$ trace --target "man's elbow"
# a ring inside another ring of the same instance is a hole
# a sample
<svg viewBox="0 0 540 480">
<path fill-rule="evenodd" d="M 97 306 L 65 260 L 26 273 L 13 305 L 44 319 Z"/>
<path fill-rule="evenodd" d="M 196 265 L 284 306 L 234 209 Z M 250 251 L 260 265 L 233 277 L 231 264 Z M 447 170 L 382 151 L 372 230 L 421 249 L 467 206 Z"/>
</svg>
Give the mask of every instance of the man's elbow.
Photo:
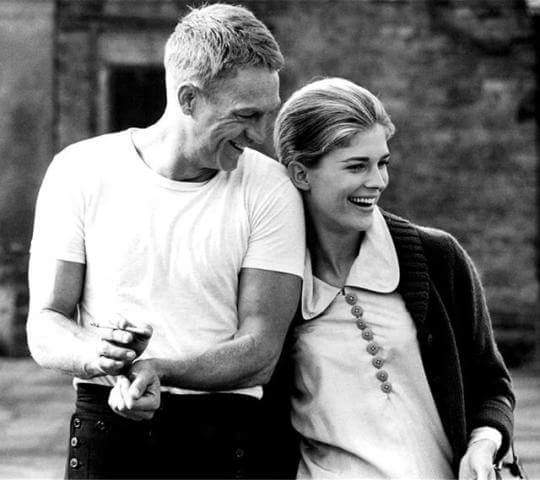
<svg viewBox="0 0 540 480">
<path fill-rule="evenodd" d="M 29 315 L 27 321 L 26 326 L 27 342 L 30 353 L 32 357 L 38 364 L 42 366 L 43 356 L 42 347 L 39 340 L 40 336 L 38 332 L 36 332 L 37 327 L 36 322 L 33 315 Z"/>
<path fill-rule="evenodd" d="M 42 331 L 42 323 L 38 320 L 35 313 L 28 316 L 26 327 L 27 338 L 27 342 L 30 353 L 35 362 L 45 368 L 49 368 L 49 358 L 46 339 L 47 337 L 46 332 Z"/>
<path fill-rule="evenodd" d="M 258 368 L 252 379 L 253 386 L 259 386 L 266 385 L 270 380 L 277 364 L 279 357 L 279 353 L 272 352 L 266 355 L 260 359 L 259 367 Z"/>
</svg>

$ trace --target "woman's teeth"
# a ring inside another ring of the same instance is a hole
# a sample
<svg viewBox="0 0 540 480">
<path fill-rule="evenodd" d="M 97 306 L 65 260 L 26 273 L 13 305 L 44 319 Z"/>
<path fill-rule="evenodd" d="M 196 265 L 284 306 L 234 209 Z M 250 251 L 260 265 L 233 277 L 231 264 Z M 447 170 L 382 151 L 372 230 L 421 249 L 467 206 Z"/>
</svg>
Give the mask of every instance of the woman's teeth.
<svg viewBox="0 0 540 480">
<path fill-rule="evenodd" d="M 349 197 L 348 200 L 356 205 L 364 207 L 370 207 L 374 205 L 375 203 L 375 198 L 371 197 Z"/>
</svg>

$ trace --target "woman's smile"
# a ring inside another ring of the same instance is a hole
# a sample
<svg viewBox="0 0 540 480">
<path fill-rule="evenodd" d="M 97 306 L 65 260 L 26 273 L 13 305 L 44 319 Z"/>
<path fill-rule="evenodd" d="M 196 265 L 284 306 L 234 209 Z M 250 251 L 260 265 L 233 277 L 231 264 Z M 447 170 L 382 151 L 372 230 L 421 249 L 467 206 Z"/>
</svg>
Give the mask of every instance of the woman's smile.
<svg viewBox="0 0 540 480">
<path fill-rule="evenodd" d="M 333 230 L 354 231 L 366 231 L 371 225 L 373 212 L 380 196 L 388 184 L 389 179 L 388 174 L 389 152 L 384 127 L 378 124 L 368 130 L 357 133 L 348 145 L 334 150 L 322 157 L 316 167 L 308 169 L 309 191 L 305 198 L 309 211 L 317 213 L 313 217 L 320 219 Z"/>
</svg>

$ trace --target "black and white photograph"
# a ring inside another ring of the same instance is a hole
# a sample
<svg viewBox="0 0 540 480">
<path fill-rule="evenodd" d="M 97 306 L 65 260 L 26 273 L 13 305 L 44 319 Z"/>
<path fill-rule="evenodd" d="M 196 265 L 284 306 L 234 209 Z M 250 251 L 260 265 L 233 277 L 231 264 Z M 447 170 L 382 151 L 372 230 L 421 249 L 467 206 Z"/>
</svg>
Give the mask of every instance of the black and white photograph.
<svg viewBox="0 0 540 480">
<path fill-rule="evenodd" d="M 67 479 L 540 480 L 540 0 L 0 0 L 0 479 Z"/>
</svg>

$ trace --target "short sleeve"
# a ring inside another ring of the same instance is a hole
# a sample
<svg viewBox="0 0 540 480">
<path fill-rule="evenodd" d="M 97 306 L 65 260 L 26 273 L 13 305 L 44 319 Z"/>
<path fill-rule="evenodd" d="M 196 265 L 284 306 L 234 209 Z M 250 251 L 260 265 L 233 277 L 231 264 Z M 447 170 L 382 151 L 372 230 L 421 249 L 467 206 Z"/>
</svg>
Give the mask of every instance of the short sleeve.
<svg viewBox="0 0 540 480">
<path fill-rule="evenodd" d="M 85 206 L 83 190 L 75 161 L 60 153 L 52 161 L 47 171 L 38 194 L 35 213 L 34 227 L 31 248 L 32 255 L 44 256 L 55 259 L 81 263 L 85 263 L 84 220 L 84 212 Z"/>
<path fill-rule="evenodd" d="M 304 216 L 302 202 L 300 195 L 289 179 L 284 179 L 272 190 L 265 192 L 265 196 L 258 196 L 253 205 L 250 217 L 251 225 L 251 232 L 247 252 L 242 265 L 245 268 L 255 268 L 281 272 L 303 277 L 305 252 L 305 237 Z"/>
</svg>

